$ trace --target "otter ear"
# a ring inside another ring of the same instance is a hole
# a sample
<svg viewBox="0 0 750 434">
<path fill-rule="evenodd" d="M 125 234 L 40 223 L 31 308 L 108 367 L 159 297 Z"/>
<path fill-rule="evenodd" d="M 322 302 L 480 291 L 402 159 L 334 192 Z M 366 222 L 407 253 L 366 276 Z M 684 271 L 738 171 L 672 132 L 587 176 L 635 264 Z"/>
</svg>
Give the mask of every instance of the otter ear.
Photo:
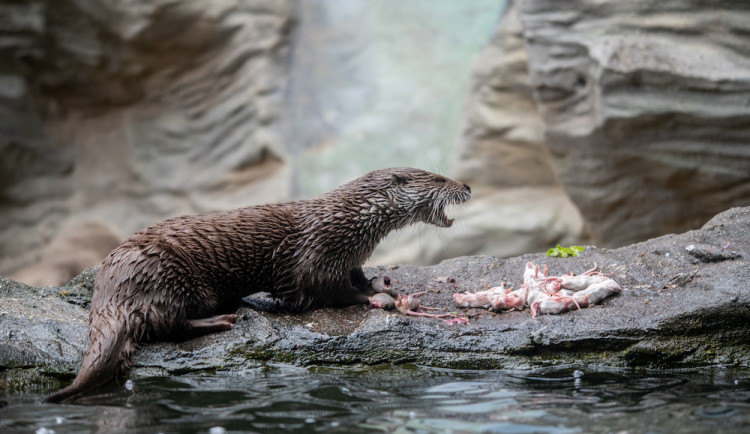
<svg viewBox="0 0 750 434">
<path fill-rule="evenodd" d="M 403 175 L 397 174 L 393 174 L 392 177 L 392 184 L 397 185 L 403 185 L 407 183 L 407 178 Z"/>
</svg>

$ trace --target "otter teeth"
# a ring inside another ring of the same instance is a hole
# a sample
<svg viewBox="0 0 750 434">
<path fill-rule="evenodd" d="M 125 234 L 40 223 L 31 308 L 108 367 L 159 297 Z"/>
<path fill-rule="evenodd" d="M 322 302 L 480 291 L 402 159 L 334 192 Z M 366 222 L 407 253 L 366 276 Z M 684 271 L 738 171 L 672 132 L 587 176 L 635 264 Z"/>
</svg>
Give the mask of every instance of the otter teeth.
<svg viewBox="0 0 750 434">
<path fill-rule="evenodd" d="M 448 218 L 443 209 L 439 209 L 435 216 L 434 221 L 433 221 L 435 225 L 443 227 L 448 227 L 452 226 L 454 220 L 449 218 Z"/>
<path fill-rule="evenodd" d="M 454 220 L 449 218 L 443 213 L 441 215 L 442 222 L 446 227 L 450 227 L 453 223 Z"/>
</svg>

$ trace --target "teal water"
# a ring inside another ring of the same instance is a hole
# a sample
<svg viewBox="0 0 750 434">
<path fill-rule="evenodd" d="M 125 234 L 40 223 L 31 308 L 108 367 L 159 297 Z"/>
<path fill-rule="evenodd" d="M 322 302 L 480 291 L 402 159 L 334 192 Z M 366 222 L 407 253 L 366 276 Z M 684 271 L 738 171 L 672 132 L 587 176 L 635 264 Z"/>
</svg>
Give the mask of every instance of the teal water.
<svg viewBox="0 0 750 434">
<path fill-rule="evenodd" d="M 750 432 L 750 369 L 718 367 L 675 371 L 637 371 L 571 366 L 539 370 L 515 371 L 464 371 L 433 369 L 414 366 L 394 366 L 351 368 L 304 368 L 281 365 L 272 365 L 237 373 L 222 372 L 171 377 L 139 377 L 86 398 L 83 405 L 53 405 L 40 403 L 41 395 L 17 394 L 0 396 L 0 433 L 76 433 L 95 432 L 202 433 L 255 432 L 429 433 L 438 432 L 469 433 L 499 432 L 506 433 L 655 433 Z"/>
</svg>

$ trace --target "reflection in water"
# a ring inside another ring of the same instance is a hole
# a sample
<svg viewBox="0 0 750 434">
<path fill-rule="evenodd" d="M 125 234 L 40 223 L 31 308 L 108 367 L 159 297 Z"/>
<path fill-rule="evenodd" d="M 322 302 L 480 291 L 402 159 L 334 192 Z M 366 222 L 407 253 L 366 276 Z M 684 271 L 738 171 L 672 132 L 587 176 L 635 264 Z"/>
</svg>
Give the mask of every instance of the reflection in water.
<svg viewBox="0 0 750 434">
<path fill-rule="evenodd" d="M 0 402 L 0 432 L 204 432 L 209 433 L 279 431 L 304 432 L 530 432 L 539 433 L 602 432 L 703 432 L 708 431 L 741 432 L 750 425 L 750 370 L 739 368 L 714 368 L 674 371 L 633 371 L 584 367 L 568 367 L 528 371 L 460 371 L 401 366 L 349 368 L 303 368 L 280 365 L 273 365 L 237 373 L 135 378 L 132 390 L 117 386 L 81 400 L 79 405 L 39 405 L 40 395 L 5 395 Z"/>
</svg>

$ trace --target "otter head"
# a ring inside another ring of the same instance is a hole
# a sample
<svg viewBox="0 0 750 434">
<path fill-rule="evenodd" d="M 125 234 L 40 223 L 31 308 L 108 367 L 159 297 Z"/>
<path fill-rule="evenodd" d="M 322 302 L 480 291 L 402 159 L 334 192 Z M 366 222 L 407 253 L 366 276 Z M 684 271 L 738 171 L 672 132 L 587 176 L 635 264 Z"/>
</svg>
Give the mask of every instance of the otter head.
<svg viewBox="0 0 750 434">
<path fill-rule="evenodd" d="M 452 204 L 459 204 L 468 200 L 471 195 L 471 188 L 466 184 L 455 181 L 440 175 L 417 169 L 407 168 L 386 169 L 385 174 L 389 179 L 389 185 L 384 191 L 391 205 L 407 215 L 411 221 L 420 221 L 440 227 L 450 227 L 454 221 L 445 214 L 445 206 Z"/>
</svg>

